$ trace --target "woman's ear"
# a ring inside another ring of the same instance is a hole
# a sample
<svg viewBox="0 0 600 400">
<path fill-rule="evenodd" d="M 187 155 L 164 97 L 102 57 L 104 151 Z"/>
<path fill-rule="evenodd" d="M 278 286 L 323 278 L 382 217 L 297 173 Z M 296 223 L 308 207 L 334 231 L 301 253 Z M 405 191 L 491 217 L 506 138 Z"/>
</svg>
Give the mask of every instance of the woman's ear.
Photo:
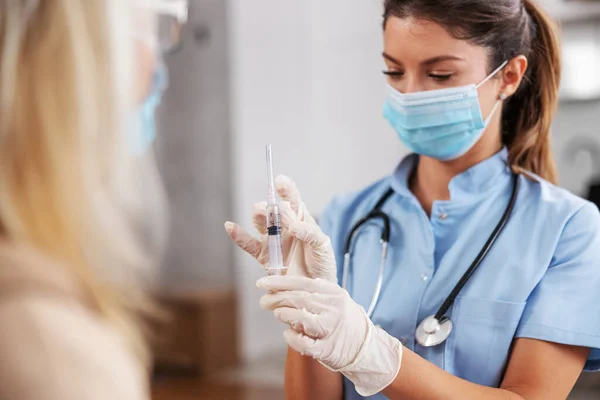
<svg viewBox="0 0 600 400">
<path fill-rule="evenodd" d="M 516 93 L 528 68 L 528 61 L 526 57 L 522 55 L 519 55 L 508 62 L 508 63 L 501 72 L 501 76 L 502 82 L 500 90 L 500 94 L 502 94 L 509 97 Z"/>
</svg>

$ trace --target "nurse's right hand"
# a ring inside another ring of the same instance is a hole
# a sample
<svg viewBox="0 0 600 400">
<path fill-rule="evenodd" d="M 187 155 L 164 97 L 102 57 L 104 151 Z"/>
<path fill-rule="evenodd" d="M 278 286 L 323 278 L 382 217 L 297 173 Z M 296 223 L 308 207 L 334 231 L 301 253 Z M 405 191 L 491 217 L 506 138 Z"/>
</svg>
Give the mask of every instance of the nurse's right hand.
<svg viewBox="0 0 600 400">
<path fill-rule="evenodd" d="M 305 243 L 291 236 L 289 232 L 289 226 L 294 225 L 299 222 L 306 222 L 308 226 L 317 224 L 310 214 L 301 198 L 300 193 L 295 183 L 288 177 L 281 175 L 277 177 L 275 184 L 278 196 L 283 200 L 280 205 L 282 232 L 282 249 L 284 260 L 284 266 L 288 267 L 288 275 L 312 278 L 320 278 L 337 284 L 336 271 L 327 263 L 321 262 L 321 258 Z M 252 256 L 266 269 L 268 268 L 268 244 L 266 210 L 267 203 L 263 202 L 254 205 L 253 214 L 253 223 L 260 235 L 259 239 L 253 236 L 237 224 L 230 222 L 225 223 L 226 231 L 235 243 L 243 250 Z"/>
</svg>

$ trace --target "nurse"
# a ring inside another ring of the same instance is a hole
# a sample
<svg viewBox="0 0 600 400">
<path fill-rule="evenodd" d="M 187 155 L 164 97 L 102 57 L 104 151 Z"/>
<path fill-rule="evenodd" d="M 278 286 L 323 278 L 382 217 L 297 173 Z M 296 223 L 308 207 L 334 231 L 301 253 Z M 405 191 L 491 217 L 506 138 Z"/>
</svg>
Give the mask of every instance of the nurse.
<svg viewBox="0 0 600 400">
<path fill-rule="evenodd" d="M 391 175 L 358 192 L 334 198 L 324 213 L 321 230 L 307 212 L 293 183 L 285 178 L 278 179 L 279 195 L 286 200 L 284 250 L 290 266 L 288 276 L 262 278 L 257 284 L 267 291 L 260 303 L 291 328 L 284 333 L 290 347 L 286 371 L 286 388 L 290 399 L 546 399 L 566 399 L 582 370 L 600 370 L 600 301 L 596 298 L 600 282 L 600 216 L 597 207 L 555 186 L 557 178 L 550 142 L 550 127 L 556 107 L 561 65 L 555 27 L 540 8 L 530 0 L 387 0 L 384 4 L 384 55 L 390 94 L 383 113 L 405 145 L 413 151 Z M 472 264 L 506 213 L 509 218 L 482 262 L 443 314 L 454 323 L 447 339 L 427 347 L 417 341 L 416 330 L 426 318 L 435 314 Z M 350 263 L 344 280 L 344 250 L 353 226 L 372 211 L 378 202 L 389 219 L 389 249 L 383 271 L 383 284 L 371 317 L 366 314 L 377 286 L 384 218 L 375 218 L 362 226 L 353 237 Z M 266 238 L 255 239 L 237 225 L 229 223 L 225 227 L 236 243 L 265 264 Z M 264 205 L 255 208 L 255 225 L 264 233 Z"/>
</svg>

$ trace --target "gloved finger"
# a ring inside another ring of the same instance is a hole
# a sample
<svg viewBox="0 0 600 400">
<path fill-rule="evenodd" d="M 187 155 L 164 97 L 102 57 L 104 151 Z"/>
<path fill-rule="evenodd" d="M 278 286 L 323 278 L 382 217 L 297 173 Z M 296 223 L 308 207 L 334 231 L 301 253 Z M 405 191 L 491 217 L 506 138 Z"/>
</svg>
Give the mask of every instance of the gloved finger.
<svg viewBox="0 0 600 400">
<path fill-rule="evenodd" d="M 251 235 L 248 232 L 238 225 L 232 222 L 225 222 L 225 228 L 227 232 L 236 245 L 256 259 L 260 264 L 264 265 L 268 263 L 268 248 L 262 242 Z"/>
<path fill-rule="evenodd" d="M 316 221 L 309 212 L 306 208 L 305 202 L 301 202 L 297 214 L 300 220 L 306 222 L 310 223 L 317 224 Z"/>
<path fill-rule="evenodd" d="M 286 307 L 282 307 L 274 310 L 274 315 L 277 319 L 291 327 L 295 332 L 302 333 L 314 339 L 318 339 L 326 337 L 329 333 L 327 329 L 324 326 L 320 317 L 304 309 L 298 309 Z"/>
<path fill-rule="evenodd" d="M 337 282 L 337 270 L 335 258 L 329 237 L 323 233 L 318 225 L 304 222 L 300 222 L 290 227 L 290 236 L 299 241 L 307 243 L 312 249 L 312 262 L 307 267 L 309 276 L 314 277 L 320 277 L 332 282 Z"/>
<path fill-rule="evenodd" d="M 271 276 L 262 278 L 257 281 L 257 287 L 270 292 L 289 291 L 302 291 L 312 293 L 317 293 L 333 295 L 337 295 L 343 293 L 344 290 L 337 284 L 318 278 L 314 279 L 300 276 Z"/>
<path fill-rule="evenodd" d="M 281 241 L 284 260 L 284 265 L 289 266 L 292 254 L 295 248 L 294 243 L 297 242 L 294 238 L 289 235 L 289 228 L 290 224 L 295 224 L 298 220 L 288 201 L 281 201 L 279 205 L 281 229 Z M 267 235 L 268 231 L 267 204 L 265 201 L 260 203 L 256 203 L 253 208 L 253 223 L 258 232 L 262 235 Z"/>
<path fill-rule="evenodd" d="M 260 300 L 260 304 L 261 308 L 270 311 L 283 307 L 301 310 L 303 309 L 308 311 L 313 314 L 320 314 L 333 307 L 340 301 L 332 295 L 328 295 L 317 293 L 310 293 L 303 291 L 282 291 L 280 292 L 270 292 L 262 296 Z"/>
<path fill-rule="evenodd" d="M 293 210 L 290 202 L 284 200 L 280 202 L 279 206 L 280 208 L 280 220 L 282 228 L 287 231 L 291 225 L 293 225 L 299 222 L 299 218 Z"/>
<path fill-rule="evenodd" d="M 253 205 L 253 226 L 263 235 L 267 233 L 267 202 L 261 202 Z M 292 209 L 290 203 L 286 201 L 282 201 L 279 203 L 280 219 L 281 225 L 284 232 L 288 230 L 290 225 L 297 223 L 299 219 L 296 214 Z"/>
<path fill-rule="evenodd" d="M 312 223 L 302 222 L 298 222 L 289 227 L 290 235 L 301 241 L 306 243 L 315 250 L 320 251 L 324 251 L 331 243 L 330 238 L 324 234 L 318 225 Z"/>
<path fill-rule="evenodd" d="M 267 219 L 266 212 L 267 202 L 261 202 L 253 205 L 253 209 L 252 218 L 253 224 L 256 229 L 261 235 L 265 235 L 267 232 Z"/>
<path fill-rule="evenodd" d="M 280 175 L 276 177 L 275 185 L 278 195 L 284 200 L 289 202 L 293 211 L 299 216 L 300 205 L 302 204 L 300 193 L 294 181 L 288 177 L 284 175 Z"/>
<path fill-rule="evenodd" d="M 322 356 L 321 342 L 301 333 L 296 332 L 292 329 L 289 329 L 284 332 L 284 337 L 289 346 L 296 351 L 302 355 L 309 356 L 318 359 Z"/>
</svg>

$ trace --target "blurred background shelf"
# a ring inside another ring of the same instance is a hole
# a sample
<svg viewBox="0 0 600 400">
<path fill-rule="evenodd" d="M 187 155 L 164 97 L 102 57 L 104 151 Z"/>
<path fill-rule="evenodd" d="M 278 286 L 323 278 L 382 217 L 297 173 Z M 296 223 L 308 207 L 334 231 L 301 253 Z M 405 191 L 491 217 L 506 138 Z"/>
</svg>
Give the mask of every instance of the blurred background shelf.
<svg viewBox="0 0 600 400">
<path fill-rule="evenodd" d="M 588 20 L 600 20 L 600 1 L 593 0 L 589 1 L 575 0 L 571 1 L 559 0 L 544 0 L 540 2 L 544 4 L 551 15 L 562 23 L 571 23 Z"/>
<path fill-rule="evenodd" d="M 280 352 L 248 363 L 244 363 L 236 367 L 213 372 L 210 376 L 198 377 L 181 377 L 155 380 L 153 387 L 152 400 L 283 400 L 285 397 L 283 384 L 284 378 L 285 352 Z"/>
</svg>

